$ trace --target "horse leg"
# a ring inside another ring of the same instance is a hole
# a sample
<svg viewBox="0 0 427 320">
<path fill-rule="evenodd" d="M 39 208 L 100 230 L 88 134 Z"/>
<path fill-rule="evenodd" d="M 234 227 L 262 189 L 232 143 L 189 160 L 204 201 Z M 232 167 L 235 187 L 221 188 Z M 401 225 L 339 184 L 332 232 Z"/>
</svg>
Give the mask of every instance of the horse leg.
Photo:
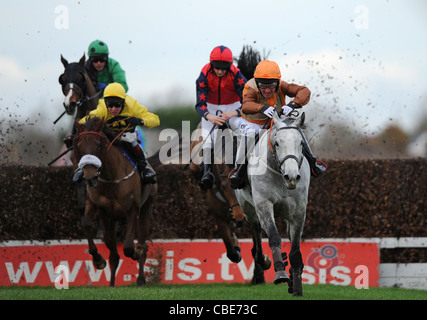
<svg viewBox="0 0 427 320">
<path fill-rule="evenodd" d="M 241 261 L 242 257 L 240 251 L 240 247 L 238 244 L 237 238 L 233 232 L 230 229 L 229 225 L 224 217 L 227 213 L 219 212 L 214 211 L 210 209 L 210 214 L 214 216 L 218 229 L 221 238 L 222 238 L 227 251 L 227 256 L 232 262 L 237 263 Z M 222 210 L 219 207 L 218 210 Z"/>
<path fill-rule="evenodd" d="M 94 266 L 97 269 L 104 269 L 106 266 L 106 260 L 99 254 L 96 246 L 93 240 L 94 227 L 92 218 L 97 216 L 98 211 L 92 204 L 89 200 L 86 200 L 86 209 L 84 214 L 81 220 L 82 226 L 88 241 L 89 251 L 92 257 Z"/>
<path fill-rule="evenodd" d="M 251 283 L 254 284 L 260 284 L 265 283 L 264 270 L 268 270 L 271 266 L 271 260 L 269 256 L 263 253 L 262 244 L 262 231 L 261 226 L 256 216 L 256 214 L 252 206 L 246 205 L 244 207 L 244 211 L 247 215 L 249 225 L 251 230 L 253 242 L 253 246 L 251 252 L 255 262 L 254 271 L 253 277 Z"/>
<path fill-rule="evenodd" d="M 136 247 L 136 256 L 138 257 L 139 269 L 139 273 L 137 281 L 137 286 L 145 286 L 146 280 L 144 273 L 144 267 L 148 251 L 148 247 L 145 241 L 149 238 L 150 226 L 150 218 L 152 214 L 154 198 L 150 195 L 142 207 L 139 212 L 139 217 L 137 220 L 137 235 L 138 243 Z"/>
<path fill-rule="evenodd" d="M 264 270 L 271 268 L 271 259 L 267 255 L 263 254 L 262 246 L 261 231 L 262 233 L 259 223 L 256 223 L 257 227 L 251 224 L 252 236 L 253 242 L 253 246 L 251 252 L 255 262 L 254 271 L 253 277 L 251 283 L 256 285 L 257 284 L 261 284 L 265 283 Z"/>
<path fill-rule="evenodd" d="M 137 215 L 139 210 L 135 207 L 133 207 L 130 211 L 126 218 L 126 232 L 123 250 L 125 256 L 130 258 L 137 261 L 138 257 L 136 256 L 134 243 Z"/>
<path fill-rule="evenodd" d="M 115 281 L 116 273 L 120 258 L 117 249 L 115 222 L 111 219 L 104 219 L 106 220 L 104 224 L 105 227 L 104 240 L 105 243 L 110 252 L 109 259 L 110 266 L 111 270 L 110 287 L 115 287 Z"/>
<path fill-rule="evenodd" d="M 274 284 L 285 283 L 289 283 L 290 279 L 288 275 L 285 270 L 285 265 L 282 257 L 281 250 L 281 238 L 276 226 L 273 213 L 273 205 L 270 203 L 262 202 L 258 207 L 257 212 L 259 212 L 258 216 L 260 219 L 261 225 L 268 237 L 269 245 L 272 251 L 275 274 Z"/>
<path fill-rule="evenodd" d="M 288 223 L 288 230 L 289 238 L 291 242 L 291 249 L 289 254 L 289 258 L 291 266 L 292 284 L 290 292 L 295 296 L 303 296 L 302 281 L 302 274 L 304 266 L 302 256 L 300 249 L 300 245 L 302 230 L 302 226 L 298 225 L 294 223 Z"/>
</svg>

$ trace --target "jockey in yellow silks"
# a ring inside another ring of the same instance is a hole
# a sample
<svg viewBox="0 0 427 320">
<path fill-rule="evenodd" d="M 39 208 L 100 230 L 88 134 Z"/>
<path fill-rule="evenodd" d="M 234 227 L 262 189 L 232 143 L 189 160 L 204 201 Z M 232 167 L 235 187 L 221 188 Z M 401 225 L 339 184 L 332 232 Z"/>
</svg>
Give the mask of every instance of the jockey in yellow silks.
<svg viewBox="0 0 427 320">
<path fill-rule="evenodd" d="M 125 131 L 120 136 L 121 141 L 130 144 L 132 148 L 125 148 L 131 152 L 135 159 L 137 168 L 138 168 L 145 183 L 156 183 L 154 170 L 149 165 L 146 159 L 144 152 L 138 142 L 137 135 L 135 131 L 135 126 L 143 126 L 150 128 L 159 126 L 160 122 L 159 117 L 155 114 L 148 111 L 146 107 L 140 104 L 133 98 L 127 95 L 124 87 L 118 83 L 111 83 L 104 89 L 104 99 L 100 99 L 97 108 L 89 113 L 89 115 L 81 119 L 79 123 L 84 124 L 88 117 L 97 117 L 103 119 L 111 129 L 118 133 Z M 77 171 L 74 177 L 74 181 L 81 180 L 83 172 Z"/>
</svg>

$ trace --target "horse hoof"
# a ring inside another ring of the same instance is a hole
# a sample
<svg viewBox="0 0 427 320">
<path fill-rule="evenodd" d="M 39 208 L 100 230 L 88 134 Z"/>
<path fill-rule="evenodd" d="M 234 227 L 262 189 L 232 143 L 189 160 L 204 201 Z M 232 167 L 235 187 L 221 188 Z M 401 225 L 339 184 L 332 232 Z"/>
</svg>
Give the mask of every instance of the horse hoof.
<svg viewBox="0 0 427 320">
<path fill-rule="evenodd" d="M 292 280 L 293 284 L 293 288 L 292 295 L 295 296 L 303 296 L 302 279 L 302 278 L 301 274 L 293 274 L 293 278 Z"/>
<path fill-rule="evenodd" d="M 274 283 L 275 284 L 285 283 L 289 283 L 290 281 L 290 279 L 286 271 L 282 270 L 281 271 L 277 271 L 275 276 Z"/>
<path fill-rule="evenodd" d="M 292 294 L 294 296 L 298 297 L 302 297 L 303 295 L 302 291 L 300 292 L 293 291 Z"/>
<path fill-rule="evenodd" d="M 259 275 L 254 274 L 253 279 L 252 277 L 251 283 L 252 285 L 265 284 L 265 280 L 264 273 L 260 273 Z"/>
<path fill-rule="evenodd" d="M 143 277 L 139 276 L 137 280 L 137 285 L 138 287 L 142 287 L 146 285 L 146 281 L 145 277 Z"/>
<path fill-rule="evenodd" d="M 240 247 L 238 246 L 236 246 L 234 247 L 235 251 L 230 253 L 227 253 L 227 257 L 234 263 L 239 263 L 241 261 L 242 257 L 240 253 Z"/>
<path fill-rule="evenodd" d="M 106 266 L 106 260 L 103 258 L 100 259 L 102 260 L 95 262 L 94 260 L 94 265 L 96 269 L 100 270 L 105 268 Z"/>
<path fill-rule="evenodd" d="M 132 247 L 128 247 L 123 249 L 124 253 L 125 256 L 130 258 L 134 259 L 135 250 L 133 246 Z"/>
<path fill-rule="evenodd" d="M 271 260 L 269 256 L 265 255 L 264 256 L 264 260 L 262 265 L 262 269 L 264 270 L 268 270 L 271 266 Z"/>
</svg>

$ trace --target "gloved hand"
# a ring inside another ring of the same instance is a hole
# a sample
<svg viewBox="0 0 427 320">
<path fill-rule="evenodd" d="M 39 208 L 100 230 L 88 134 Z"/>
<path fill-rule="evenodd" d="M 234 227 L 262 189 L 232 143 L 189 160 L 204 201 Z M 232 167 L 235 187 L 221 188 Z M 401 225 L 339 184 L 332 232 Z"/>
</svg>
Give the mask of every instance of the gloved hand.
<svg viewBox="0 0 427 320">
<path fill-rule="evenodd" d="M 261 108 L 260 111 L 268 117 L 271 118 L 273 117 L 275 110 L 275 108 L 270 106 L 265 106 Z"/>
<path fill-rule="evenodd" d="M 142 119 L 134 117 L 130 117 L 130 118 L 125 120 L 125 123 L 128 125 L 129 124 L 133 126 L 142 126 L 144 125 L 144 121 Z"/>
<path fill-rule="evenodd" d="M 282 115 L 285 116 L 286 116 L 294 110 L 294 108 L 290 107 L 292 106 L 286 105 L 282 107 Z"/>
<path fill-rule="evenodd" d="M 282 114 L 283 116 L 287 116 L 296 108 L 300 108 L 302 107 L 298 104 L 292 101 L 287 104 L 287 105 L 282 107 Z"/>
<path fill-rule="evenodd" d="M 96 88 L 97 90 L 98 91 L 106 88 L 108 84 L 106 83 L 98 83 Z"/>
</svg>

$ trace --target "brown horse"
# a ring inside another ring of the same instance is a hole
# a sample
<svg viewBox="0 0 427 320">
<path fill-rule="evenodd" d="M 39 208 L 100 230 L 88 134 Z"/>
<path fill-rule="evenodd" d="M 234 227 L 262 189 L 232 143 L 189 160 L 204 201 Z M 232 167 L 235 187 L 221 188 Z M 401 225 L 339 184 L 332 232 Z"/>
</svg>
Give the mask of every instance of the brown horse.
<svg viewBox="0 0 427 320">
<path fill-rule="evenodd" d="M 238 243 L 238 239 L 234 231 L 237 225 L 243 225 L 245 219 L 245 215 L 242 210 L 236 197 L 234 189 L 231 188 L 228 176 L 229 172 L 233 168 L 233 164 L 227 165 L 223 159 L 215 159 L 214 164 L 212 166 L 212 172 L 215 177 L 215 182 L 212 189 L 207 190 L 206 194 L 208 206 L 208 213 L 213 216 L 217 225 L 220 236 L 223 240 L 227 252 L 227 256 L 232 262 L 237 263 L 242 259 Z M 264 272 L 256 263 L 253 276 L 252 283 L 255 284 L 265 283 Z M 203 139 L 200 134 L 199 140 L 192 141 L 190 148 L 191 159 L 194 159 L 199 151 Z M 189 164 L 189 168 L 196 180 L 200 180 L 200 166 L 193 161 Z M 196 130 L 200 130 L 201 126 L 200 123 Z M 253 253 L 255 252 L 253 248 Z"/>
<path fill-rule="evenodd" d="M 98 215 L 104 225 L 104 241 L 110 252 L 109 261 L 111 272 L 110 286 L 115 286 L 115 276 L 119 260 L 119 255 L 117 249 L 116 231 L 115 226 L 116 221 L 126 218 L 126 232 L 124 244 L 124 255 L 140 262 L 139 275 L 137 281 L 138 286 L 145 285 L 144 265 L 148 248 L 145 243 L 149 235 L 149 229 L 150 217 L 157 192 L 157 185 L 142 183 L 141 178 L 136 169 L 117 146 L 111 145 L 107 128 L 104 128 L 104 120 L 97 118 L 89 118 L 85 125 L 81 125 L 76 120 L 77 134 L 73 141 L 75 160 L 84 171 L 84 180 L 87 186 L 87 193 L 85 211 L 82 222 L 89 244 L 89 252 L 92 256 L 94 265 L 98 270 L 106 267 L 106 261 L 98 252 L 93 239 L 93 223 Z M 134 238 L 138 239 L 138 245 L 134 246 Z"/>
<path fill-rule="evenodd" d="M 60 75 L 58 80 L 61 85 L 64 96 L 64 100 L 63 104 L 66 112 L 69 115 L 73 115 L 77 106 L 77 111 L 74 119 L 80 119 L 87 115 L 92 110 L 96 108 L 99 98 L 95 88 L 86 71 L 85 66 L 85 57 L 84 53 L 79 62 L 69 63 L 61 54 L 61 61 L 65 69 L 63 74 Z"/>
</svg>

